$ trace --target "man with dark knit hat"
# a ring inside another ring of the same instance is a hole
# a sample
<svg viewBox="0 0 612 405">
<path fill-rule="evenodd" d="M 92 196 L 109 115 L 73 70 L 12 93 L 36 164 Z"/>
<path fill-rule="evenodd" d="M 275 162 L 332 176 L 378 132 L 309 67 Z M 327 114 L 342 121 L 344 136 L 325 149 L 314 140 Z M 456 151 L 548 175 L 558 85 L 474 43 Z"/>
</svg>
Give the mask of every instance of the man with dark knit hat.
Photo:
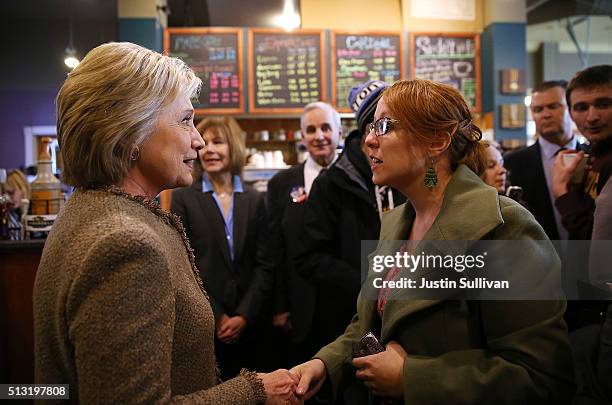
<svg viewBox="0 0 612 405">
<path fill-rule="evenodd" d="M 390 86 L 386 82 L 375 80 L 371 80 L 360 85 L 353 87 L 350 92 L 348 97 L 349 105 L 355 114 L 355 118 L 357 123 L 357 127 L 361 134 L 366 135 L 366 126 L 373 121 L 374 116 L 377 103 L 385 89 Z"/>
<path fill-rule="evenodd" d="M 390 189 L 378 189 L 372 182 L 372 174 L 368 160 L 362 149 L 366 125 L 373 121 L 377 103 L 388 84 L 380 81 L 371 81 L 351 89 L 349 103 L 355 112 L 358 128 L 350 133 L 345 142 L 344 150 L 333 165 L 318 176 L 314 182 L 304 210 L 304 228 L 294 259 L 294 269 L 314 287 L 316 296 L 315 309 L 309 342 L 314 352 L 320 347 L 329 343 L 342 334 L 346 322 L 350 321 L 355 312 L 356 300 L 361 284 L 361 240 L 378 240 L 381 213 L 399 203 L 399 194 L 393 194 Z"/>
<path fill-rule="evenodd" d="M 357 129 L 350 134 L 346 141 L 352 136 L 360 138 L 360 146 L 362 150 L 364 141 L 367 134 L 366 126 L 374 120 L 374 116 L 377 104 L 385 88 L 389 86 L 386 82 L 372 80 L 361 85 L 353 87 L 349 95 L 349 105 L 354 112 L 357 123 Z M 400 203 L 404 202 L 405 198 L 398 192 L 386 186 L 375 186 L 371 180 L 372 174 L 369 166 L 369 162 L 364 151 L 364 156 L 368 162 L 367 178 L 368 182 L 375 190 L 375 197 L 379 214 L 392 208 L 398 203 L 397 198 L 401 199 Z M 396 197 L 395 205 L 393 198 L 394 194 Z"/>
</svg>

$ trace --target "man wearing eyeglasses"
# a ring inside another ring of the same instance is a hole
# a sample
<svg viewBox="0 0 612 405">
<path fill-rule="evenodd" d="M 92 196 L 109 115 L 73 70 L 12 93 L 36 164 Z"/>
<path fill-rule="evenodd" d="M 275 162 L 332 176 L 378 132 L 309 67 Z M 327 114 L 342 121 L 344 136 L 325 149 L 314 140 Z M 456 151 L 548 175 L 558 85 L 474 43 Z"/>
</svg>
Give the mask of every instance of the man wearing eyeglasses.
<svg viewBox="0 0 612 405">
<path fill-rule="evenodd" d="M 301 129 L 303 140 L 308 152 L 308 157 L 305 162 L 278 173 L 269 181 L 267 195 L 270 235 L 271 254 L 275 263 L 274 325 L 284 333 L 283 343 L 290 339 L 290 345 L 279 357 L 286 357 L 280 366 L 287 367 L 307 359 L 316 348 L 308 349 L 306 342 L 310 334 L 315 304 L 315 293 L 311 284 L 296 273 L 293 267 L 293 253 L 299 242 L 298 237 L 303 231 L 303 213 L 307 197 L 315 179 L 323 169 L 328 167 L 337 159 L 336 150 L 342 132 L 340 116 L 332 106 L 323 102 L 315 102 L 306 106 L 301 117 Z M 282 343 L 278 351 L 283 351 Z"/>
</svg>

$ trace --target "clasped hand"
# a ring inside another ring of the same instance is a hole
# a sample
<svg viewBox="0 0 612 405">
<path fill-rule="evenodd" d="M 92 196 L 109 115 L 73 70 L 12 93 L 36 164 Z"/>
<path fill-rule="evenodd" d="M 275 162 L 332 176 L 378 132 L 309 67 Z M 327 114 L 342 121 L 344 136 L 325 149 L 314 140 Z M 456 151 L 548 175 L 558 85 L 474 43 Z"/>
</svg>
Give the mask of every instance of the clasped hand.
<svg viewBox="0 0 612 405">
<path fill-rule="evenodd" d="M 259 373 L 258 375 L 262 380 L 266 394 L 266 400 L 265 405 L 298 404 L 303 404 L 303 401 L 296 396 L 296 390 L 299 379 L 287 370 L 280 369 L 270 373 Z"/>
<path fill-rule="evenodd" d="M 296 392 L 299 398 L 305 401 L 309 399 L 318 392 L 326 378 L 326 368 L 324 363 L 319 359 L 314 359 L 294 367 L 290 371 L 297 379 L 299 382 Z"/>
<path fill-rule="evenodd" d="M 273 319 L 273 326 L 280 329 L 281 330 L 286 333 L 290 331 L 292 327 L 290 318 L 291 314 L 288 312 L 282 312 L 284 313 L 279 313 L 274 316 Z"/>
<path fill-rule="evenodd" d="M 359 369 L 355 374 L 375 395 L 388 398 L 401 398 L 403 394 L 403 368 L 405 359 L 407 355 L 403 348 L 395 341 L 391 341 L 384 352 L 373 355 L 353 359 L 352 364 Z M 296 393 L 299 399 L 308 400 L 318 392 L 326 378 L 326 366 L 320 359 L 314 359 L 297 366 L 289 370 L 299 381 Z"/>
<path fill-rule="evenodd" d="M 240 315 L 230 317 L 225 314 L 223 314 L 217 322 L 216 329 L 216 335 L 218 339 L 224 343 L 229 344 L 236 343 L 247 326 L 247 322 L 245 317 Z"/>
</svg>

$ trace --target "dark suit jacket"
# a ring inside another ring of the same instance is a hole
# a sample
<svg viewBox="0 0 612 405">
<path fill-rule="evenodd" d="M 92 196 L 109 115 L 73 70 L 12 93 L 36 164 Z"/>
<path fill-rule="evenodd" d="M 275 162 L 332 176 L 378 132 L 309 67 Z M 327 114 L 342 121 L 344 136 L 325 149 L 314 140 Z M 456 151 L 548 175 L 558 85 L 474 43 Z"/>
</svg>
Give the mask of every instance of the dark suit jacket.
<svg viewBox="0 0 612 405">
<path fill-rule="evenodd" d="M 290 196 L 291 188 L 304 186 L 304 163 L 278 173 L 268 182 L 267 202 L 269 221 L 270 243 L 270 250 L 274 259 L 275 271 L 275 313 L 291 312 L 292 329 L 291 334 L 292 340 L 299 343 L 305 340 L 309 333 L 314 312 L 315 302 L 315 292 L 310 283 L 305 280 L 295 272 L 293 264 L 294 252 L 303 228 L 303 215 L 305 203 L 294 203 Z"/>
<path fill-rule="evenodd" d="M 187 235 L 195 252 L 197 266 L 201 273 L 204 285 L 211 299 L 211 304 L 217 320 L 223 313 L 229 316 L 244 315 L 250 325 L 254 323 L 263 315 L 272 291 L 273 283 L 273 271 L 267 250 L 266 240 L 267 236 L 265 202 L 261 194 L 245 185 L 243 193 L 234 193 L 234 204 L 233 211 L 234 261 L 231 260 L 229 247 L 226 241 L 223 217 L 211 193 L 203 193 L 201 181 L 195 181 L 191 187 L 175 190 L 172 195 L 171 210 L 180 216 L 185 226 Z"/>
<path fill-rule="evenodd" d="M 509 181 L 511 185 L 519 186 L 523 188 L 523 199 L 532 213 L 543 228 L 550 240 L 559 240 L 559 235 L 553 209 L 553 205 L 550 199 L 542 162 L 539 141 L 536 141 L 532 146 L 508 154 L 504 159 L 504 165 L 509 172 Z"/>
</svg>

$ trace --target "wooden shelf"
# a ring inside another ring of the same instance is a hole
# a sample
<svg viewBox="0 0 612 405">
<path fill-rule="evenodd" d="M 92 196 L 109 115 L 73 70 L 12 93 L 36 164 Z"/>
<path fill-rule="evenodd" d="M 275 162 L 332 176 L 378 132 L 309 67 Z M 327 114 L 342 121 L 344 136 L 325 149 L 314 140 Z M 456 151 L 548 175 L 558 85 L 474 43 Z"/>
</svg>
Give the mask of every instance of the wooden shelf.
<svg viewBox="0 0 612 405">
<path fill-rule="evenodd" d="M 300 140 L 294 140 L 296 139 L 292 140 L 270 140 L 266 141 L 258 140 L 247 140 L 246 143 L 247 146 L 277 146 L 281 147 L 286 146 L 292 146 L 296 144 L 294 143 L 301 142 Z"/>
</svg>

